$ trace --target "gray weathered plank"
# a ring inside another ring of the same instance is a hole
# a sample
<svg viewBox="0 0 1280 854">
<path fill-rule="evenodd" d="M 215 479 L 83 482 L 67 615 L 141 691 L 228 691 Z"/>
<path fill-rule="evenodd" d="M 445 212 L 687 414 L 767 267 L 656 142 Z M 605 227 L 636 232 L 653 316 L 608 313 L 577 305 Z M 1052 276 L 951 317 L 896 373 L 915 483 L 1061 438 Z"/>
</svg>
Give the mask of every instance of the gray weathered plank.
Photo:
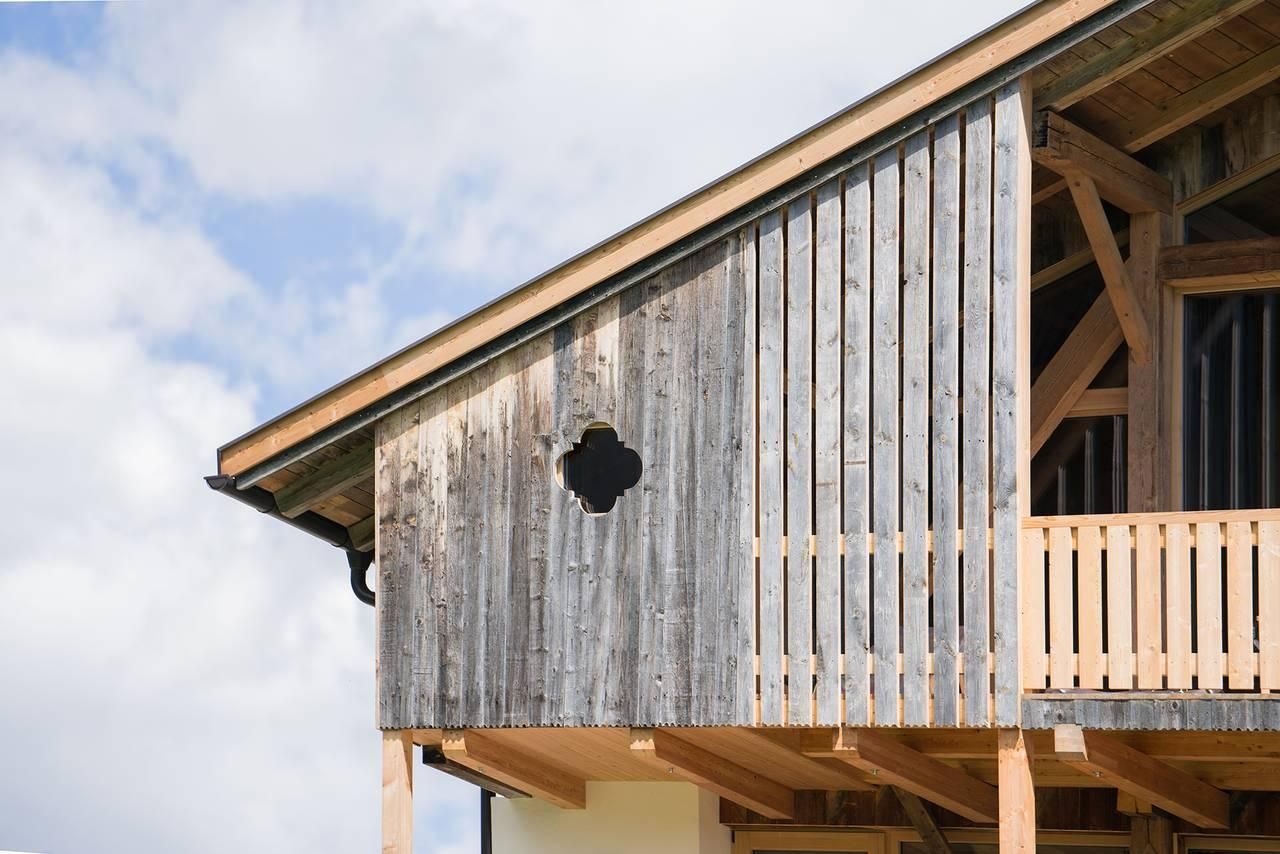
<svg viewBox="0 0 1280 854">
<path fill-rule="evenodd" d="M 870 592 L 867 536 L 870 531 L 869 444 L 871 339 L 870 318 L 871 264 L 871 212 L 869 171 L 866 163 L 855 166 L 845 177 L 844 204 L 844 307 L 843 342 L 844 393 L 843 410 L 843 502 L 845 550 L 844 562 L 845 722 L 851 724 L 869 723 Z"/>
<path fill-rule="evenodd" d="M 1028 390 L 1022 389 L 1029 366 L 1019 366 L 1029 349 L 1023 346 L 1029 333 L 1029 235 L 1030 203 L 1026 196 L 1030 188 L 1027 96 L 1018 80 L 997 91 L 995 112 L 992 280 L 993 330 L 991 381 L 992 432 L 993 602 L 995 673 L 995 716 L 997 725 L 1016 726 L 1020 716 L 1021 678 L 1019 630 L 1019 527 L 1025 499 L 1020 494 L 1031 486 L 1020 482 L 1029 477 L 1019 423 L 1030 403 Z"/>
<path fill-rule="evenodd" d="M 958 117 L 952 115 L 936 124 L 934 144 L 933 269 L 933 340 L 931 444 L 932 468 L 931 498 L 933 511 L 934 723 L 942 727 L 958 724 L 959 580 L 959 560 L 957 543 L 959 488 L 959 334 L 958 321 L 959 303 L 960 143 Z"/>
<path fill-rule="evenodd" d="M 753 224 L 742 233 L 741 265 L 737 275 L 730 273 L 730 287 L 739 287 L 741 304 L 740 328 L 741 342 L 740 401 L 737 405 L 736 419 L 741 428 L 728 442 L 732 442 L 738 453 L 737 473 L 739 525 L 736 539 L 730 541 L 731 555 L 736 571 L 734 578 L 736 597 L 732 600 L 737 612 L 732 619 L 720 618 L 728 630 L 729 645 L 732 650 L 730 681 L 725 687 L 733 696 L 731 722 L 744 725 L 755 723 L 756 683 L 754 661 L 756 634 L 756 609 L 757 565 L 754 553 L 757 518 L 757 471 L 758 449 L 757 434 L 758 366 L 756 361 L 757 343 L 758 251 L 757 226 Z M 727 408 L 733 404 L 726 399 Z"/>
<path fill-rule="evenodd" d="M 812 206 L 808 194 L 789 204 L 787 214 L 786 321 L 786 434 L 785 469 L 787 556 L 785 563 L 787 596 L 788 722 L 792 724 L 811 724 L 812 647 L 811 642 L 813 622 L 811 534 L 812 530 L 813 308 Z"/>
<path fill-rule="evenodd" d="M 815 259 L 814 364 L 815 409 L 814 414 L 814 527 L 816 536 L 814 617 L 816 644 L 816 725 L 839 725 L 840 596 L 841 356 L 841 202 L 839 181 L 832 181 L 817 189 Z"/>
<path fill-rule="evenodd" d="M 783 724 L 782 686 L 783 569 L 782 560 L 783 512 L 783 333 L 784 325 L 783 280 L 783 236 L 781 216 L 774 211 L 761 219 L 759 243 L 759 421 L 760 425 L 759 450 L 760 551 L 759 570 L 759 664 L 762 724 Z"/>
<path fill-rule="evenodd" d="M 406 497 L 401 463 L 403 447 L 410 438 L 405 436 L 409 410 L 398 410 L 379 423 L 375 465 L 377 484 L 375 506 L 381 520 L 377 537 L 382 559 L 378 561 L 377 600 L 378 719 L 382 726 L 388 721 L 408 718 L 411 713 L 407 678 L 411 662 L 406 634 L 409 630 L 408 612 L 412 609 L 412 581 L 397 569 L 404 565 L 411 540 L 405 534 L 406 506 L 412 506 L 412 489 Z"/>
<path fill-rule="evenodd" d="M 930 336 L 929 231 L 930 156 L 928 130 L 906 140 L 903 167 L 902 283 L 902 465 L 901 470 L 903 554 L 902 558 L 903 724 L 912 726 L 928 724 L 929 555 L 928 546 L 929 512 L 929 340 Z"/>
<path fill-rule="evenodd" d="M 540 336 L 528 345 L 530 363 L 525 372 L 528 407 L 523 414 L 531 428 L 528 468 L 530 483 L 530 494 L 528 572 L 530 597 L 529 614 L 527 676 L 529 699 L 528 715 L 530 723 L 552 720 L 553 660 L 549 625 L 551 557 L 551 530 L 553 517 L 559 516 L 558 504 L 572 500 L 556 483 L 552 419 L 554 364 L 554 337 L 550 334 Z M 453 484 L 449 483 L 447 499 L 452 507 Z"/>
<path fill-rule="evenodd" d="M 530 368 L 536 349 L 529 346 L 515 353 L 511 392 L 509 466 L 510 470 L 509 513 L 510 536 L 507 542 L 507 613 L 505 635 L 505 665 L 502 676 L 505 682 L 506 702 L 497 725 L 506 726 L 528 725 L 530 718 L 529 684 L 532 618 L 531 548 L 535 517 L 542 509 L 534 506 L 535 456 L 534 452 L 535 430 L 526 429 L 536 410 Z M 430 396 L 424 400 L 424 432 L 428 434 L 424 463 L 433 493 L 429 520 L 442 516 L 443 484 L 437 497 L 436 478 L 432 475 L 434 448 L 444 428 L 427 408 L 433 400 Z M 428 545 L 435 547 L 434 536 L 424 541 L 423 562 L 429 561 Z M 426 615 L 428 628 L 433 624 L 430 610 Z"/>
<path fill-rule="evenodd" d="M 899 527 L 899 222 L 899 162 L 896 147 L 875 156 L 874 170 L 872 324 L 874 337 L 873 354 L 872 430 L 873 526 L 876 542 L 872 588 L 875 667 L 874 692 L 875 723 L 881 727 L 898 724 L 898 657 L 900 624 L 898 594 L 900 578 L 897 538 Z"/>
<path fill-rule="evenodd" d="M 987 665 L 989 646 L 989 554 L 986 541 L 989 521 L 988 467 L 990 338 L 991 152 L 992 139 L 990 98 L 984 98 L 967 107 L 965 127 L 964 250 L 963 302 L 964 318 L 964 346 L 962 378 L 964 416 L 963 421 L 964 636 L 965 672 L 964 676 L 965 720 L 969 725 L 985 725 L 988 721 L 989 679 Z"/>
</svg>

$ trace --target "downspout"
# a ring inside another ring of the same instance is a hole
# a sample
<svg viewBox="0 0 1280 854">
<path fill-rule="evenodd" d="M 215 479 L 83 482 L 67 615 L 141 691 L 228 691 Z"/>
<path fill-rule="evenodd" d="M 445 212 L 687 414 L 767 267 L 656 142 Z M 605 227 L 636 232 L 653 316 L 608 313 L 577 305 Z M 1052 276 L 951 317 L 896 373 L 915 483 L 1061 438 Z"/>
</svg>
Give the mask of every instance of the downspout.
<svg viewBox="0 0 1280 854">
<path fill-rule="evenodd" d="M 480 818 L 480 854 L 492 854 L 492 822 L 491 805 L 494 792 L 481 788 Z"/>
<path fill-rule="evenodd" d="M 206 484 L 213 490 L 250 506 L 262 513 L 282 521 L 345 551 L 350 571 L 350 581 L 353 592 L 358 600 L 370 606 L 375 605 L 375 594 L 368 584 L 366 573 L 374 558 L 374 553 L 360 551 L 354 548 L 348 531 L 344 526 L 312 511 L 307 511 L 293 518 L 287 517 L 279 511 L 272 493 L 258 486 L 251 486 L 244 489 L 237 489 L 235 477 L 227 475 L 216 475 L 205 477 Z"/>
</svg>

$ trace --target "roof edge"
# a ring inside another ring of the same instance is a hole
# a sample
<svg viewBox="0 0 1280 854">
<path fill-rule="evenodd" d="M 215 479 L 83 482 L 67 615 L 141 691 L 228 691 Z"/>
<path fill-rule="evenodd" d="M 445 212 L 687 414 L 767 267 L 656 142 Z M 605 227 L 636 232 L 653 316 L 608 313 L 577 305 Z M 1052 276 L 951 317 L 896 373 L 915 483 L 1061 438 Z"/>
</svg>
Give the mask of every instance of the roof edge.
<svg viewBox="0 0 1280 854">
<path fill-rule="evenodd" d="M 301 456 L 296 447 L 326 435 L 336 438 L 334 429 L 355 419 L 366 423 L 383 398 L 446 368 L 468 353 L 490 349 L 494 342 L 614 278 L 742 208 L 804 177 L 806 173 L 1010 64 L 1032 50 L 1087 22 L 1094 25 L 1057 49 L 1062 50 L 1152 0 L 1038 0 L 756 158 L 633 225 L 218 448 L 218 471 L 250 485 L 288 462 L 264 466 L 288 450 L 289 463 Z"/>
</svg>

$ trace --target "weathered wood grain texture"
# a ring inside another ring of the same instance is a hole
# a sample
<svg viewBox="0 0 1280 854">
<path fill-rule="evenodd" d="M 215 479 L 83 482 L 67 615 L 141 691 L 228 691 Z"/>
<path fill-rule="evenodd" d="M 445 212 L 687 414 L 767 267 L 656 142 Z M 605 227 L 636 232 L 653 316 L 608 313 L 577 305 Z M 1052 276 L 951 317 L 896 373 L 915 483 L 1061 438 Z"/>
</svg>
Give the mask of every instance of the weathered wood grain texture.
<svg viewBox="0 0 1280 854">
<path fill-rule="evenodd" d="M 759 245 L 758 324 L 759 482 L 758 486 L 760 551 L 758 593 L 758 635 L 761 723 L 783 724 L 783 513 L 784 503 L 783 440 L 783 403 L 784 257 L 783 227 L 780 214 L 774 212 L 764 216 L 760 224 Z"/>
<path fill-rule="evenodd" d="M 821 186 L 816 192 L 814 338 L 814 524 L 816 545 L 814 614 L 816 645 L 816 716 L 815 725 L 839 725 L 841 632 L 840 497 L 841 479 L 841 198 L 838 180 Z"/>
<path fill-rule="evenodd" d="M 934 722 L 941 727 L 958 725 L 960 614 L 960 587 L 958 530 L 960 526 L 959 501 L 959 372 L 960 366 L 959 281 L 961 201 L 960 192 L 960 134 L 958 118 L 952 115 L 935 126 L 934 157 L 932 336 L 933 342 L 931 444 L 932 463 L 933 595 Z"/>
<path fill-rule="evenodd" d="M 929 675 L 928 666 L 929 632 L 929 430 L 930 248 L 929 244 L 930 142 L 927 131 L 909 138 L 904 145 L 902 236 L 902 339 L 900 344 L 902 369 L 902 455 L 901 474 L 903 551 L 902 556 L 902 666 L 903 724 L 910 726 L 927 725 L 929 718 Z"/>
<path fill-rule="evenodd" d="M 899 434 L 901 429 L 899 414 L 900 166 L 897 148 L 876 155 L 874 164 L 872 316 L 873 344 L 872 375 L 873 382 L 872 423 L 873 532 L 880 547 L 874 550 L 872 592 L 875 723 L 883 727 L 898 724 L 898 658 L 900 626 L 899 592 L 900 566 L 898 550 L 895 546 L 899 529 Z"/>
<path fill-rule="evenodd" d="M 754 576 L 751 521 L 725 526 L 725 508 L 751 507 L 755 450 L 754 406 L 755 256 L 739 232 L 387 418 L 379 426 L 377 457 L 380 555 L 380 625 L 379 724 L 385 728 L 538 725 L 749 724 L 754 698 L 751 643 Z M 590 424 L 612 424 L 622 441 L 642 454 L 641 481 L 608 514 L 588 514 L 557 479 L 557 463 Z"/>
<path fill-rule="evenodd" d="M 844 320 L 843 357 L 844 379 L 843 425 L 843 514 L 845 553 L 844 558 L 845 722 L 853 725 L 870 723 L 870 559 L 866 548 L 867 534 L 871 531 L 869 465 L 871 361 L 871 183 L 867 163 L 856 165 L 846 176 L 844 198 Z"/>
<path fill-rule="evenodd" d="M 786 434 L 785 467 L 787 555 L 785 565 L 787 584 L 788 724 L 811 724 L 811 671 L 813 616 L 811 535 L 812 531 L 813 485 L 813 211 L 808 194 L 787 206 L 786 323 Z"/>
<path fill-rule="evenodd" d="M 1026 77 L 1002 87 L 995 95 L 995 110 L 992 223 L 992 349 L 991 353 L 992 477 L 992 601 L 994 669 L 994 710 L 996 725 L 1015 726 L 1019 722 L 1022 687 L 1020 677 L 1019 531 L 1021 519 L 1029 513 L 1030 299 L 1030 78 Z"/>
<path fill-rule="evenodd" d="M 985 665 L 990 647 L 989 593 L 990 555 L 987 546 L 987 530 L 990 523 L 989 454 L 991 262 L 991 205 L 992 109 L 989 97 L 970 104 L 965 116 L 964 257 L 963 290 L 964 322 L 963 387 L 963 442 L 964 660 L 965 724 L 986 725 L 988 718 L 989 675 Z"/>
</svg>

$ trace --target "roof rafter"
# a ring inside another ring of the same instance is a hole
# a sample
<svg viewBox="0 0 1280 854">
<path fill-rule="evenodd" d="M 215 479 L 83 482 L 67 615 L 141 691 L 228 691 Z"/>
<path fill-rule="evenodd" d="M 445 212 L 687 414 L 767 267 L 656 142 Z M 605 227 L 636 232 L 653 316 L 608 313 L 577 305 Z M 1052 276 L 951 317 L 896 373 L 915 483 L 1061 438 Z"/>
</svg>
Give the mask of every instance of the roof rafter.
<svg viewBox="0 0 1280 854">
<path fill-rule="evenodd" d="M 289 518 L 295 518 L 325 500 L 346 490 L 371 476 L 373 472 L 374 458 L 373 442 L 365 442 L 325 463 L 311 473 L 302 476 L 273 493 L 280 513 Z"/>
</svg>

